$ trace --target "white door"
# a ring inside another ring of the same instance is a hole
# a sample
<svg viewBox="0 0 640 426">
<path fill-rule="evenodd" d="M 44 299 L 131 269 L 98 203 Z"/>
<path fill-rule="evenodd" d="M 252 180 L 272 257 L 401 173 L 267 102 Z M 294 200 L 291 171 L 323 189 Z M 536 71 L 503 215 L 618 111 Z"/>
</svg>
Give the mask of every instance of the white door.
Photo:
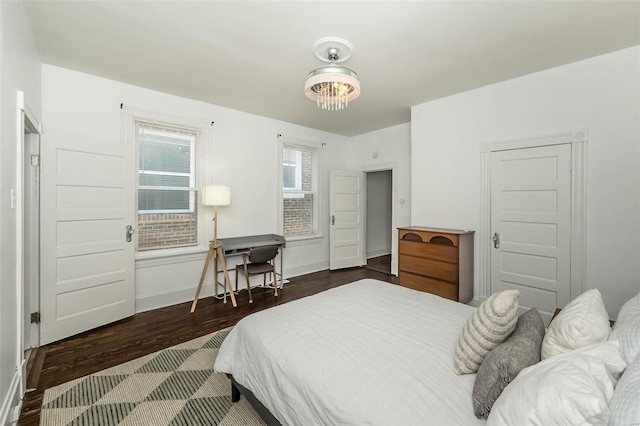
<svg viewBox="0 0 640 426">
<path fill-rule="evenodd" d="M 67 137 L 43 135 L 41 146 L 41 293 L 41 344 L 46 344 L 129 316 L 134 313 L 134 242 L 126 239 L 127 225 L 135 225 L 135 157 L 133 148 L 73 136 Z"/>
<path fill-rule="evenodd" d="M 366 265 L 365 242 L 365 215 L 366 205 L 364 183 L 364 172 L 344 171 L 331 170 L 330 176 L 330 270 Z"/>
<path fill-rule="evenodd" d="M 520 289 L 520 306 L 524 309 L 535 306 L 547 319 L 557 307 L 563 307 L 570 299 L 570 252 L 571 244 L 570 225 L 571 187 L 571 145 L 559 145 L 503 151 L 491 153 L 491 233 L 493 237 L 491 255 L 491 293 L 505 289 Z"/>
</svg>

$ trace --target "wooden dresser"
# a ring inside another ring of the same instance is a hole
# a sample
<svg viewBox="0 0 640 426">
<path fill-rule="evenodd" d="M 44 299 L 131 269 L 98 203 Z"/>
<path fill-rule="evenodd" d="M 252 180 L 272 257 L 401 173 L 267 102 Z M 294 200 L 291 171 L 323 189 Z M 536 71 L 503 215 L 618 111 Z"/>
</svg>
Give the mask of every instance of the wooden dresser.
<svg viewBox="0 0 640 426">
<path fill-rule="evenodd" d="M 398 228 L 399 246 L 399 261 L 398 265 L 400 285 L 410 288 L 431 293 L 449 299 L 465 303 L 473 298 L 473 264 L 474 246 L 473 241 L 474 231 L 419 227 L 404 227 Z"/>
</svg>

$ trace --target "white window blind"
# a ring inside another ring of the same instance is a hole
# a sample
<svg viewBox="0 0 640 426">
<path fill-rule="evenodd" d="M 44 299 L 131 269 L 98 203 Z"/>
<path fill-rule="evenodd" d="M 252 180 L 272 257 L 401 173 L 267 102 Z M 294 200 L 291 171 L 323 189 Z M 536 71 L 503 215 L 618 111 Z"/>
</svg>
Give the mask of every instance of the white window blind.
<svg viewBox="0 0 640 426">
<path fill-rule="evenodd" d="M 195 207 L 195 145 L 197 133 L 142 123 L 138 123 L 139 149 L 139 168 L 138 187 L 139 191 L 138 206 L 139 211 L 148 213 L 155 212 L 163 213 L 170 212 L 193 212 Z"/>
</svg>

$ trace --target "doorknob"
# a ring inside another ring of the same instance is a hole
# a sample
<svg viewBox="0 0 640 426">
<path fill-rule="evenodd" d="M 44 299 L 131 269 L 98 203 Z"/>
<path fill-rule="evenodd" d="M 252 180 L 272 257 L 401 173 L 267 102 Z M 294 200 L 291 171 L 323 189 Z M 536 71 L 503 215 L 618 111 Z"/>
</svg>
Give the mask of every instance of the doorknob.
<svg viewBox="0 0 640 426">
<path fill-rule="evenodd" d="M 494 234 L 492 238 L 494 244 L 494 248 L 498 249 L 500 246 L 500 234 L 496 232 L 494 232 Z"/>
<path fill-rule="evenodd" d="M 335 215 L 332 215 L 331 218 L 331 225 L 335 225 Z"/>
<path fill-rule="evenodd" d="M 135 231 L 132 225 L 127 225 L 126 230 L 126 242 L 131 242 L 132 240 L 132 236 Z"/>
</svg>

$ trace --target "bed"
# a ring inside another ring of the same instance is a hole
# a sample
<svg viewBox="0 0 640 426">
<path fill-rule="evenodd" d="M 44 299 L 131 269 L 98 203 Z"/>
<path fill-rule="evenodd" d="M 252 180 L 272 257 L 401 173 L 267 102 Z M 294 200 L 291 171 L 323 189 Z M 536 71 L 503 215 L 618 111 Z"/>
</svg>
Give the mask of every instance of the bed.
<svg viewBox="0 0 640 426">
<path fill-rule="evenodd" d="M 230 376 L 236 401 L 241 390 L 268 424 L 303 425 L 469 425 L 558 424 L 569 425 L 598 424 L 621 425 L 640 424 L 640 304 L 640 292 L 622 306 L 612 331 L 603 299 L 597 289 L 588 290 L 567 304 L 545 331 L 540 315 L 534 308 L 517 316 L 517 303 L 512 307 L 517 324 L 503 342 L 488 349 L 476 374 L 455 375 L 454 369 L 459 369 L 459 352 L 469 326 L 482 326 L 489 318 L 480 319 L 494 302 L 513 296 L 513 290 L 494 293 L 477 308 L 377 280 L 365 279 L 254 314 L 241 320 L 229 334 L 220 348 L 214 369 Z M 488 421 L 476 418 L 483 389 L 494 389 L 499 385 L 499 391 L 488 404 Z M 539 333 L 533 333 L 524 341 L 527 319 L 538 316 Z M 543 356 L 512 369 L 523 361 L 518 352 L 528 355 L 540 351 Z M 535 350 L 525 345 L 536 341 Z"/>
<path fill-rule="evenodd" d="M 430 424 L 480 424 L 485 422 L 475 418 L 470 400 L 475 375 L 454 375 L 452 357 L 461 328 L 475 308 L 457 302 L 372 279 L 365 279 L 254 314 L 241 320 L 225 340 L 216 359 L 215 370 L 229 375 L 243 388 L 249 391 L 281 424 L 300 425 L 333 424 L 424 425 L 426 418 Z"/>
</svg>

